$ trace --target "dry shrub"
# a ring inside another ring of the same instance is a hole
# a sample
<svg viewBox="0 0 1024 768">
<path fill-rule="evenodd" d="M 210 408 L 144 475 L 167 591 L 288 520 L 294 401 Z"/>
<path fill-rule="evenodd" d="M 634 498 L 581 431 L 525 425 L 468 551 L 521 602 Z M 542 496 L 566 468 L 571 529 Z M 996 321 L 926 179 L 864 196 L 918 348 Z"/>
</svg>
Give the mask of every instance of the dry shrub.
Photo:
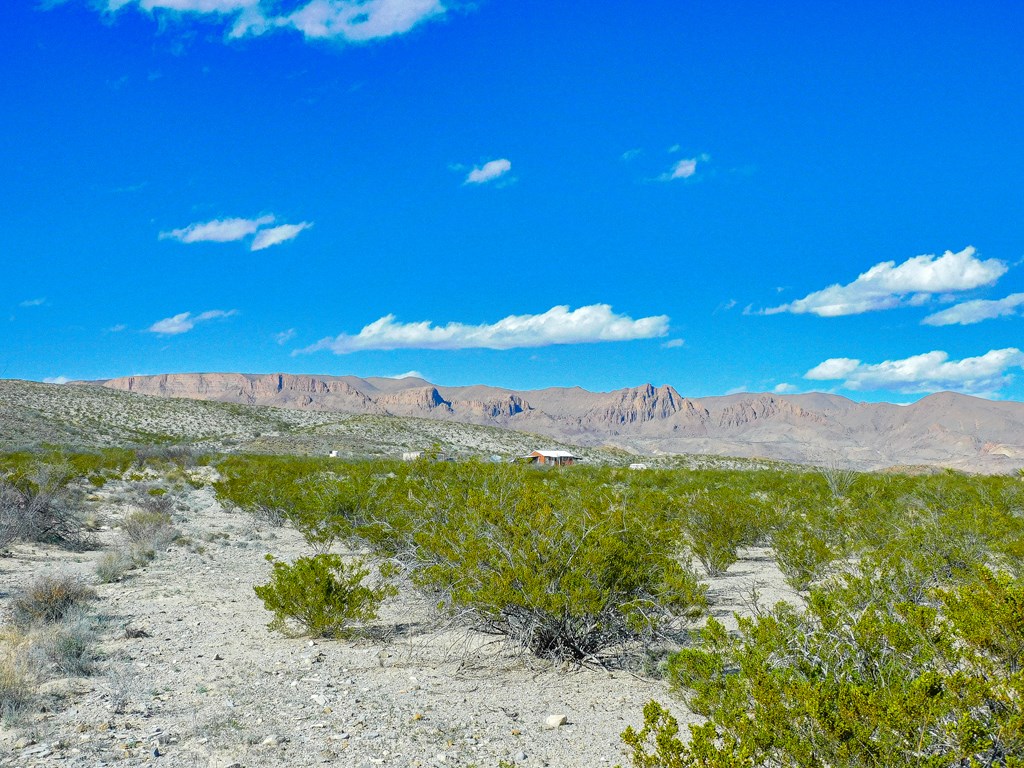
<svg viewBox="0 0 1024 768">
<path fill-rule="evenodd" d="M 152 551 L 164 549 L 176 540 L 179 535 L 173 524 L 171 516 L 167 511 L 146 510 L 131 512 L 122 523 L 122 530 L 129 540 L 138 547 Z"/>
<path fill-rule="evenodd" d="M 67 575 L 42 575 L 32 582 L 15 596 L 11 603 L 12 621 L 15 626 L 23 628 L 38 624 L 52 624 L 62 620 L 75 609 L 81 607 L 96 596 L 95 592 L 78 578 Z"/>
<path fill-rule="evenodd" d="M 86 549 L 93 543 L 82 522 L 81 496 L 67 485 L 74 475 L 66 466 L 40 463 L 31 475 L 14 478 L 9 477 L 0 479 L 0 547 L 17 540 L 55 544 L 76 550 Z"/>
</svg>

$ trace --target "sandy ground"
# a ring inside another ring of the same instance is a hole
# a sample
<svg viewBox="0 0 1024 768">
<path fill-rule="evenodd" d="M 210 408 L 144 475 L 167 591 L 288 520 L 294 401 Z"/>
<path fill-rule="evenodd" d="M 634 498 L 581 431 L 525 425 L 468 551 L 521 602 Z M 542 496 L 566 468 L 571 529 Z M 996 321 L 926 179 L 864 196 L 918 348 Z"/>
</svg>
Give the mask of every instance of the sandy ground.
<svg viewBox="0 0 1024 768">
<path fill-rule="evenodd" d="M 55 706 L 16 728 L 0 728 L 0 766 L 100 766 L 112 764 L 254 768 L 258 766 L 498 766 L 501 761 L 527 766 L 593 767 L 627 762 L 619 736 L 627 725 L 641 723 L 643 705 L 652 698 L 670 704 L 682 722 L 694 719 L 664 683 L 620 671 L 561 668 L 523 656 L 488 637 L 439 627 L 424 604 L 408 591 L 386 603 L 378 623 L 387 640 L 327 641 L 285 638 L 266 629 L 269 616 L 251 588 L 268 580 L 267 551 L 287 560 L 310 552 L 299 535 L 289 528 L 272 527 L 244 514 L 223 510 L 208 487 L 181 493 L 175 524 L 191 542 L 172 546 L 149 565 L 117 583 L 97 586 L 96 612 L 104 618 L 102 659 L 96 676 L 46 683 Z M 763 604 L 793 598 L 766 550 L 750 550 L 725 576 L 711 581 L 712 614 L 729 622 L 734 611 L 746 611 L 755 587 Z M 41 572 L 78 572 L 91 582 L 100 551 L 72 554 L 48 548 L 18 546 L 0 562 L 0 619 L 14 590 Z M 110 528 L 99 536 L 109 545 L 117 539 L 117 518 L 129 507 L 116 504 L 116 488 L 102 490 L 96 503 Z M 545 724 L 551 715 L 565 715 L 568 723 L 553 729 Z"/>
</svg>

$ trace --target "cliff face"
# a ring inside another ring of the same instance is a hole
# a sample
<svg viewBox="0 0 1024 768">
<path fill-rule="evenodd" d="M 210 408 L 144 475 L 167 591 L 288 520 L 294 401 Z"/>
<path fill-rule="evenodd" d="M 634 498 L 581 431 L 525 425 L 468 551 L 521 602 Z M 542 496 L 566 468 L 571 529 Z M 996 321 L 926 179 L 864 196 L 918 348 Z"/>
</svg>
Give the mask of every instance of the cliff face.
<svg viewBox="0 0 1024 768">
<path fill-rule="evenodd" d="M 761 393 L 694 399 L 683 397 L 673 387 L 646 385 L 600 394 L 576 388 L 516 392 L 492 387 L 439 387 L 419 379 L 401 380 L 279 374 L 206 373 L 127 377 L 100 382 L 106 387 L 147 395 L 364 414 L 411 416 L 519 429 L 587 445 L 613 444 L 642 453 L 716 453 L 822 463 L 836 462 L 867 469 L 896 465 L 933 464 L 986 471 L 1008 471 L 1024 466 L 1024 404 L 988 401 L 952 393 L 933 394 L 910 406 L 857 403 L 834 395 L 812 394 L 790 396 Z"/>
</svg>

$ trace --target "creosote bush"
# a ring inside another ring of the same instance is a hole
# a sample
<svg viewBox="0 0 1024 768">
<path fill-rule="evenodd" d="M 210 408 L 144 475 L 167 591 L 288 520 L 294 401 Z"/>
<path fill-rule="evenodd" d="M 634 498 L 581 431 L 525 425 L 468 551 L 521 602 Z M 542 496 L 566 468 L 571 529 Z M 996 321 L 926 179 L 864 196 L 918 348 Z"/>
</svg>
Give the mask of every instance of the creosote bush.
<svg viewBox="0 0 1024 768">
<path fill-rule="evenodd" d="M 983 569 L 922 595 L 905 592 L 901 575 L 871 568 L 834 579 L 811 589 L 805 611 L 782 604 L 758 616 L 739 618 L 739 633 L 731 636 L 718 621 L 710 620 L 698 644 L 671 657 L 670 678 L 687 693 L 690 709 L 708 719 L 704 725 L 692 726 L 687 744 L 678 738 L 678 724 L 665 709 L 652 702 L 645 710 L 642 730 L 627 729 L 622 738 L 632 750 L 635 768 L 681 768 L 685 766 L 748 767 L 794 765 L 839 768 L 867 766 L 1017 766 L 1024 746 L 1024 585 L 1010 576 Z"/>
<path fill-rule="evenodd" d="M 254 591 L 274 617 L 268 627 L 286 634 L 308 635 L 326 637 L 342 637 L 349 633 L 353 624 L 368 622 L 375 618 L 378 607 L 385 598 L 396 593 L 395 587 L 385 583 L 372 588 L 362 583 L 371 572 L 362 561 L 344 562 L 339 555 L 320 553 L 309 557 L 301 557 L 291 564 L 267 555 L 267 559 L 272 565 L 271 581 L 267 584 L 254 587 Z M 383 569 L 382 576 L 393 575 L 389 569 Z"/>
</svg>

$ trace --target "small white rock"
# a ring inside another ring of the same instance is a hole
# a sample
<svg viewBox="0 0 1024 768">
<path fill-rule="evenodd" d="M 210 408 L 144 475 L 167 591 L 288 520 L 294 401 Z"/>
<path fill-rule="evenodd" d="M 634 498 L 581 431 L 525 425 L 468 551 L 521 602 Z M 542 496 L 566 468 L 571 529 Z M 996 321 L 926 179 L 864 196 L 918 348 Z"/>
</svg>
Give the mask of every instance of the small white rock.
<svg viewBox="0 0 1024 768">
<path fill-rule="evenodd" d="M 545 727 L 551 729 L 557 728 L 568 723 L 568 719 L 566 715 L 562 714 L 554 714 L 548 716 L 545 721 Z"/>
</svg>

